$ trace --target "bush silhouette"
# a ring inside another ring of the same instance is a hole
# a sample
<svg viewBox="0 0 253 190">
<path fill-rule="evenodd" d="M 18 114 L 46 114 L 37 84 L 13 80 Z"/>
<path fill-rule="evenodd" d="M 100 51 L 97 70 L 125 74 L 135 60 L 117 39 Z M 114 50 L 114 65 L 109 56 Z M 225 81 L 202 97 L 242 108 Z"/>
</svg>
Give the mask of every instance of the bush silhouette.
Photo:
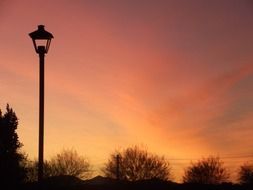
<svg viewBox="0 0 253 190">
<path fill-rule="evenodd" d="M 239 174 L 239 180 L 241 184 L 249 184 L 253 185 L 253 164 L 246 163 L 240 167 Z"/>
<path fill-rule="evenodd" d="M 196 163 L 192 163 L 192 165 L 187 168 L 183 177 L 183 182 L 185 183 L 189 183 L 208 184 L 220 184 L 228 181 L 229 175 L 226 169 L 223 165 L 223 162 L 217 157 L 209 156 L 211 157 L 205 158 L 204 158 Z"/>
<path fill-rule="evenodd" d="M 89 161 L 85 158 L 79 155 L 76 151 L 72 149 L 67 149 L 69 150 L 64 150 L 58 154 L 52 157 L 49 161 L 45 161 L 44 164 L 44 177 L 46 178 L 54 176 L 71 176 L 76 177 L 82 179 L 87 179 L 91 174 L 91 167 Z M 30 161 L 29 165 L 28 176 L 29 181 L 35 181 L 37 180 L 38 168 L 38 162 L 36 161 Z"/>
</svg>

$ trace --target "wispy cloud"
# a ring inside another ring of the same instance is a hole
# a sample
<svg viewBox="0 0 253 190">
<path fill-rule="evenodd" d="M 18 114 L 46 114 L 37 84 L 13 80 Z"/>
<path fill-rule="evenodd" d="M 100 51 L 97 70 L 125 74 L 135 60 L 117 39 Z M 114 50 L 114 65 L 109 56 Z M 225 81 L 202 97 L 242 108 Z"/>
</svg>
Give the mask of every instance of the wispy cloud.
<svg viewBox="0 0 253 190">
<path fill-rule="evenodd" d="M 236 110 L 236 102 L 238 105 L 237 99 L 242 100 L 244 95 L 237 97 L 231 96 L 231 94 L 235 86 L 236 86 L 253 74 L 253 68 L 251 64 L 248 64 L 235 69 L 220 76 L 218 76 L 212 80 L 205 83 L 204 86 L 196 87 L 189 92 L 185 92 L 185 96 L 180 95 L 170 99 L 158 109 L 150 113 L 149 118 L 151 124 L 163 129 L 164 133 L 169 136 L 172 130 L 174 138 L 181 138 L 183 135 L 187 140 L 194 139 L 198 139 L 206 144 L 208 147 L 213 144 L 217 144 L 215 148 L 219 150 L 219 145 L 215 142 L 219 142 L 220 146 L 226 141 L 224 138 L 232 131 L 237 131 L 239 126 L 233 129 L 233 125 L 235 126 L 242 122 L 247 118 L 248 124 L 253 123 L 249 119 L 253 111 L 251 107 L 243 110 Z M 246 126 L 244 126 L 249 133 L 253 132 Z M 232 125 L 229 128 L 228 125 Z"/>
</svg>

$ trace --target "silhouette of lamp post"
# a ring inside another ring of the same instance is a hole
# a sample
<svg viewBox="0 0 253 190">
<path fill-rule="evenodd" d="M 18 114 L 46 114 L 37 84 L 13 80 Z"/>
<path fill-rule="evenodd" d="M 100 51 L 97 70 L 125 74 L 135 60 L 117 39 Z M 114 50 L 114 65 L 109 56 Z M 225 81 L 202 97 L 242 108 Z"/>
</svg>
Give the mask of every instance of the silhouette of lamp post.
<svg viewBox="0 0 253 190">
<path fill-rule="evenodd" d="M 49 49 L 51 40 L 53 37 L 53 35 L 45 30 L 43 25 L 39 25 L 37 30 L 31 33 L 29 33 L 29 35 L 32 39 L 35 50 L 38 55 L 39 53 L 39 61 L 40 67 L 39 72 L 39 144 L 38 163 L 38 181 L 41 181 L 43 178 L 43 167 L 44 147 L 44 58 Z"/>
</svg>

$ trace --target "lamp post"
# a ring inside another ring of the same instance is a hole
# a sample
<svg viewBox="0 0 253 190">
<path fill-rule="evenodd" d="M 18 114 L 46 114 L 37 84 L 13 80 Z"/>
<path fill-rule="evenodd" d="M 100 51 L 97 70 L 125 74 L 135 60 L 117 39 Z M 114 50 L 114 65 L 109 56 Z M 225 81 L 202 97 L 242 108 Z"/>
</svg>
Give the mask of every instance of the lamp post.
<svg viewBox="0 0 253 190">
<path fill-rule="evenodd" d="M 39 72 L 40 70 L 39 77 L 39 142 L 38 161 L 38 181 L 41 181 L 43 178 L 43 167 L 44 147 L 44 58 L 49 49 L 51 40 L 53 37 L 53 35 L 45 30 L 43 25 L 39 25 L 37 30 L 29 34 L 29 35 L 32 39 L 35 50 L 38 55 L 39 53 L 39 61 L 40 67 Z"/>
</svg>

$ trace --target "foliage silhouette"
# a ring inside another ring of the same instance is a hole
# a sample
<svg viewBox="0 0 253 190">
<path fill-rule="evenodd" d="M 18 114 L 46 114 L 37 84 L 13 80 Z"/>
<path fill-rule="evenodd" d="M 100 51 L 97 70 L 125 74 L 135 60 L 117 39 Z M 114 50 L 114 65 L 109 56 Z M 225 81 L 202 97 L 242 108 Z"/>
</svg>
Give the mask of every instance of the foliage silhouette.
<svg viewBox="0 0 253 190">
<path fill-rule="evenodd" d="M 33 182 L 38 180 L 38 160 L 33 160 L 35 161 L 28 160 L 26 164 L 27 172 L 27 182 Z M 44 169 L 43 173 L 43 177 L 46 178 L 47 178 L 51 177 L 53 172 L 51 171 L 51 167 L 48 161 L 46 159 L 43 164 L 43 169 Z"/>
<path fill-rule="evenodd" d="M 239 174 L 239 180 L 241 184 L 249 184 L 253 185 L 253 164 L 247 163 L 246 163 L 240 167 Z"/>
<path fill-rule="evenodd" d="M 196 163 L 192 163 L 192 165 L 187 168 L 183 177 L 183 182 L 185 183 L 189 183 L 208 184 L 220 184 L 228 181 L 229 175 L 226 168 L 223 166 L 223 162 L 221 161 L 219 157 L 209 156 L 211 157 L 205 158 L 204 158 Z"/>
<path fill-rule="evenodd" d="M 62 176 L 66 175 L 69 176 L 73 176 L 82 179 L 87 179 L 91 174 L 91 166 L 89 162 L 86 158 L 83 157 L 78 155 L 78 154 L 75 150 L 71 149 L 67 150 L 64 150 L 50 159 L 49 161 L 45 161 L 44 164 L 44 177 L 46 178 L 54 176 Z M 38 169 L 37 171 L 38 162 L 36 161 L 30 161 L 28 165 L 29 165 L 28 174 L 28 180 L 31 181 L 36 181 L 37 179 L 37 175 Z"/>
<path fill-rule="evenodd" d="M 6 109 L 6 114 L 5 112 L 3 116 L 0 109 L 0 178 L 1 184 L 8 185 L 14 185 L 22 183 L 25 179 L 26 174 L 26 170 L 23 164 L 26 158 L 25 155 L 20 152 L 20 147 L 21 149 L 22 145 L 19 141 L 17 132 L 16 132 L 18 125 L 18 119 L 15 113 L 11 107 L 7 104 Z"/>
<path fill-rule="evenodd" d="M 106 177 L 114 178 L 114 179 L 118 178 L 122 180 L 134 181 L 141 180 L 154 179 L 154 178 L 163 180 L 167 180 L 171 178 L 171 170 L 169 162 L 167 162 L 163 156 L 159 156 L 146 152 L 148 151 L 137 146 L 127 148 L 121 152 L 117 151 L 111 155 L 108 161 L 102 171 Z M 116 159 L 118 155 L 118 159 Z"/>
</svg>

